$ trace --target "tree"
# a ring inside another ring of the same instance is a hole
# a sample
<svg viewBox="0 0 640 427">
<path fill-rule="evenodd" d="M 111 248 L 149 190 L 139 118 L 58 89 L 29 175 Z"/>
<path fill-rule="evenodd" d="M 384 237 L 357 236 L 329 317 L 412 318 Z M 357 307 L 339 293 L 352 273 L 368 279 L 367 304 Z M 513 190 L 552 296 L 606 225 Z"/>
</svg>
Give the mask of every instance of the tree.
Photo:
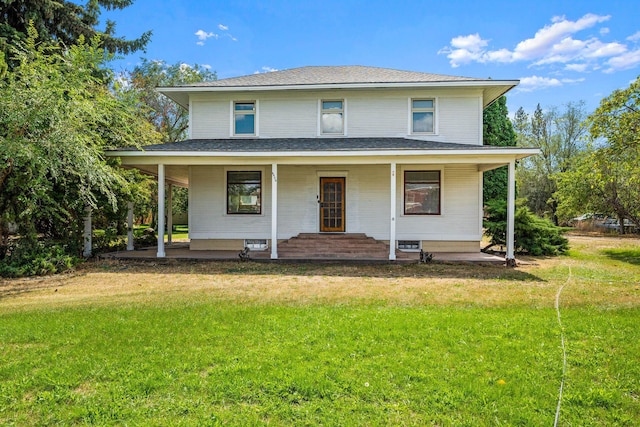
<svg viewBox="0 0 640 427">
<path fill-rule="evenodd" d="M 192 66 L 182 63 L 177 63 L 171 66 L 162 61 L 153 61 L 143 58 L 140 65 L 136 66 L 128 75 L 129 90 L 135 92 L 137 96 L 148 108 L 147 118 L 163 136 L 164 142 L 174 142 L 185 139 L 188 126 L 188 111 L 169 98 L 159 93 L 155 88 L 165 86 L 175 86 L 216 80 L 216 73 L 196 64 Z"/>
<path fill-rule="evenodd" d="M 198 65 L 190 66 L 184 63 L 177 63 L 169 66 L 165 61 L 149 60 L 142 57 L 141 64 L 136 66 L 124 79 L 127 83 L 125 91 L 131 93 L 145 105 L 147 119 L 162 136 L 163 142 L 170 143 L 186 139 L 189 122 L 188 111 L 169 98 L 159 93 L 155 88 L 165 86 L 173 86 L 204 82 L 216 80 L 216 73 Z M 177 214 L 187 212 L 188 191 L 180 187 L 173 187 L 173 212 Z M 150 210 L 155 211 L 155 205 Z M 157 198 L 157 193 L 153 197 Z"/>
<path fill-rule="evenodd" d="M 563 112 L 554 107 L 544 112 L 539 104 L 531 117 L 521 107 L 514 118 L 514 127 L 518 135 L 518 144 L 539 148 L 542 153 L 538 156 L 533 156 L 523 160 L 517 172 L 519 185 L 519 196 L 525 198 L 530 209 L 538 215 L 547 216 L 557 225 L 558 221 L 557 213 L 558 201 L 554 195 L 557 190 L 556 174 L 566 171 L 574 158 L 584 149 L 584 142 L 586 130 L 581 124 L 586 117 L 583 102 L 565 104 Z"/>
<path fill-rule="evenodd" d="M 640 75 L 628 88 L 614 91 L 611 95 L 601 101 L 600 105 L 593 114 L 588 117 L 587 124 L 592 139 L 605 138 L 612 149 L 622 153 L 625 149 L 637 150 L 640 145 Z"/>
<path fill-rule="evenodd" d="M 508 117 L 508 111 L 506 103 L 506 97 L 502 96 L 494 103 L 484 110 L 483 117 L 483 139 L 485 145 L 500 146 L 515 146 L 517 141 L 517 137 L 512 124 Z M 504 166 L 484 173 L 483 192 L 484 203 L 494 199 L 506 200 L 507 196 L 508 174 L 507 166 Z"/>
<path fill-rule="evenodd" d="M 561 174 L 557 196 L 561 201 L 561 213 L 566 216 L 587 211 L 616 215 L 621 225 L 625 219 L 629 219 L 636 224 L 640 224 L 640 134 L 640 76 L 627 89 L 614 91 L 611 95 L 601 101 L 600 105 L 586 121 L 594 148 L 584 155 L 570 168 Z M 619 230 L 624 233 L 624 226 Z"/>
<path fill-rule="evenodd" d="M 590 212 L 616 216 L 620 224 L 624 224 L 624 220 L 628 219 L 636 224 L 640 224 L 640 150 L 624 150 L 624 153 L 620 153 L 610 147 L 601 147 L 584 154 L 578 158 L 571 169 L 559 175 L 557 197 L 560 201 L 559 208 L 559 215 L 566 219 Z M 620 232 L 625 233 L 624 227 L 620 227 Z"/>
<path fill-rule="evenodd" d="M 140 114 L 138 105 L 118 97 L 109 88 L 101 76 L 108 74 L 105 66 L 110 57 L 97 37 L 87 44 L 81 36 L 78 44 L 65 48 L 47 43 L 37 44 L 37 33 L 31 28 L 24 49 L 13 49 L 17 64 L 0 84 L 0 224 L 17 224 L 21 245 L 36 241 L 41 237 L 61 245 L 70 253 L 75 253 L 82 244 L 81 224 L 86 206 L 97 207 L 104 203 L 116 207 L 118 199 L 132 197 L 127 173 L 103 157 L 105 149 L 123 146 L 136 146 L 143 142 L 158 142 L 159 136 Z M 4 250 L 0 258 L 7 257 L 6 232 L 3 228 Z"/>
<path fill-rule="evenodd" d="M 537 256 L 544 255 L 557 255 L 568 251 L 568 241 L 562 234 L 562 229 L 556 226 L 548 220 L 535 215 L 525 206 L 519 203 L 516 210 L 514 220 L 514 241 L 516 253 L 524 253 Z M 496 245 L 506 245 L 506 237 L 507 205 L 506 201 L 500 200 L 493 200 L 487 206 L 484 224 L 487 235 L 491 238 L 489 247 L 483 248 L 483 252 Z"/>
<path fill-rule="evenodd" d="M 91 40 L 98 36 L 100 41 L 100 46 L 112 53 L 127 54 L 144 49 L 151 36 L 151 32 L 147 31 L 136 39 L 130 40 L 115 36 L 115 25 L 113 21 L 107 20 L 104 30 L 97 30 L 101 8 L 108 10 L 122 9 L 131 5 L 134 0 L 88 0 L 85 5 L 80 5 L 75 2 L 64 0 L 5 0 L 0 3 L 0 50 L 8 52 L 10 46 L 18 46 L 24 43 L 28 36 L 28 29 L 31 24 L 38 33 L 37 42 L 48 41 L 54 41 L 66 46 L 70 46 L 78 42 L 82 36 L 86 40 Z"/>
</svg>

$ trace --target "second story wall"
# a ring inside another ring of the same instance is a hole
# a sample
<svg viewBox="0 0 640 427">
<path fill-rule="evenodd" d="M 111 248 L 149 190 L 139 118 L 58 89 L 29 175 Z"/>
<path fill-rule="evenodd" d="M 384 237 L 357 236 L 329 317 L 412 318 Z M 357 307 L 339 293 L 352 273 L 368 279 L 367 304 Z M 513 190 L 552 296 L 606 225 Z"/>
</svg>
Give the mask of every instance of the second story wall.
<svg viewBox="0 0 640 427">
<path fill-rule="evenodd" d="M 194 139 L 251 138 L 299 138 L 336 137 L 410 137 L 445 142 L 482 145 L 482 90 L 468 89 L 380 89 L 310 91 L 304 90 L 245 92 L 192 93 L 190 97 L 191 117 L 190 137 Z M 255 133 L 247 135 L 234 135 L 234 105 L 242 102 L 254 103 L 255 109 Z M 322 131 L 323 112 L 333 112 L 333 119 L 341 121 L 342 131 L 329 134 Z M 425 118 L 429 120 L 428 131 L 413 132 L 413 119 Z M 335 108 L 333 110 L 323 110 L 323 106 Z"/>
</svg>

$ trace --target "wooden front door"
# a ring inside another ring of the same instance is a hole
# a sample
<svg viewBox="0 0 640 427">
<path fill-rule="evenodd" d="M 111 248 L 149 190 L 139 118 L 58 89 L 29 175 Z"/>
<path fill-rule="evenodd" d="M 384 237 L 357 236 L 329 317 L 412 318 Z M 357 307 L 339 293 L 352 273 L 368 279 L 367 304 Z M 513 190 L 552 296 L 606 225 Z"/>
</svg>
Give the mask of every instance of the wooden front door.
<svg viewBox="0 0 640 427">
<path fill-rule="evenodd" d="M 320 232 L 345 232 L 345 177 L 328 178 L 320 177 Z"/>
</svg>

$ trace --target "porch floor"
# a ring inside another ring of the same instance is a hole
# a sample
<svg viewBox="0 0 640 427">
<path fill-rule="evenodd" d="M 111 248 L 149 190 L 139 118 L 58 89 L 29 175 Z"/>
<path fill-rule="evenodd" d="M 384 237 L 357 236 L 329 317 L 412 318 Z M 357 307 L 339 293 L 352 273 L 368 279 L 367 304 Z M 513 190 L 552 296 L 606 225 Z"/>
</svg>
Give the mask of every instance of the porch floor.
<svg viewBox="0 0 640 427">
<path fill-rule="evenodd" d="M 354 254 L 348 257 L 328 257 L 320 256 L 290 257 L 279 255 L 278 260 L 270 260 L 270 250 L 264 251 L 251 251 L 249 254 L 252 261 L 261 262 L 379 262 L 416 263 L 419 259 L 419 252 L 406 252 L 396 251 L 396 261 L 389 261 L 387 257 L 372 256 L 367 254 Z M 180 242 L 165 246 L 165 259 L 180 260 L 205 260 L 234 261 L 239 260 L 239 250 L 190 250 L 187 243 Z M 451 252 L 433 252 L 433 263 L 447 263 L 462 264 L 466 263 L 500 265 L 505 263 L 504 258 L 494 255 L 478 252 L 455 253 Z M 113 252 L 100 255 L 100 258 L 126 260 L 157 260 L 157 246 L 137 250 Z"/>
</svg>

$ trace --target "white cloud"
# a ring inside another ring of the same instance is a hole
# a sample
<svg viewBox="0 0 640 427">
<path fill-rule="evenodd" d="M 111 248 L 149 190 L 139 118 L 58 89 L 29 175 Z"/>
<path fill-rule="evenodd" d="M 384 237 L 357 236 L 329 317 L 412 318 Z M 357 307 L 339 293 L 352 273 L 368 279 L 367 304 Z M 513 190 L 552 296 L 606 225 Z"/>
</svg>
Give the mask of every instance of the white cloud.
<svg viewBox="0 0 640 427">
<path fill-rule="evenodd" d="M 208 64 L 202 64 L 202 66 L 201 64 L 202 68 L 209 70 L 212 69 L 212 66 Z"/>
<path fill-rule="evenodd" d="M 618 56 L 609 59 L 606 64 L 609 68 L 605 69 L 604 72 L 609 73 L 614 73 L 612 72 L 633 68 L 640 65 L 640 49 L 635 49 L 637 50 L 630 51 Z"/>
<path fill-rule="evenodd" d="M 257 70 L 253 73 L 256 74 L 265 73 L 279 71 L 278 69 L 267 66 L 263 66 L 262 68 L 261 66 L 261 70 Z"/>
<path fill-rule="evenodd" d="M 565 70 L 570 71 L 578 72 L 582 73 L 587 71 L 589 65 L 585 63 L 570 63 L 565 66 Z"/>
<path fill-rule="evenodd" d="M 216 39 L 220 36 L 217 34 L 212 32 L 208 32 L 201 29 L 199 29 L 194 33 L 197 37 L 199 41 L 195 44 L 202 46 L 204 45 L 206 40 L 210 38 L 214 38 Z"/>
<path fill-rule="evenodd" d="M 520 84 L 517 89 L 522 92 L 527 92 L 554 87 L 562 86 L 562 82 L 555 78 L 540 77 L 535 75 L 530 77 L 524 77 L 520 79 Z"/>
<path fill-rule="evenodd" d="M 567 20 L 565 17 L 555 17 L 552 19 L 553 25 L 548 25 L 537 31 L 533 38 L 528 39 L 518 43 L 514 50 L 514 60 L 532 60 L 546 56 L 548 52 L 553 50 L 554 46 L 560 43 L 570 35 L 591 27 L 598 23 L 611 19 L 609 15 L 603 16 L 592 14 L 587 14 L 575 22 Z"/>
<path fill-rule="evenodd" d="M 512 50 L 507 48 L 489 49 L 490 40 L 484 39 L 477 33 L 451 38 L 450 45 L 439 50 L 437 54 L 445 54 L 454 68 L 474 62 L 483 63 L 505 63 L 528 62 L 530 66 L 553 66 L 565 63 L 564 71 L 586 72 L 603 68 L 603 60 L 608 67 L 609 72 L 633 67 L 637 64 L 635 51 L 629 53 L 627 45 L 617 42 L 606 42 L 597 37 L 581 38 L 577 34 L 609 20 L 611 15 L 600 15 L 588 13 L 575 21 L 568 20 L 565 16 L 552 17 L 551 23 L 536 31 L 533 37 L 518 42 Z M 640 41 L 640 31 L 626 39 L 633 42 Z M 607 26 L 598 31 L 602 37 L 611 32 Z"/>
<path fill-rule="evenodd" d="M 634 42 L 636 42 L 640 41 L 640 31 L 639 31 L 634 34 L 628 37 L 627 36 L 627 40 Z"/>
<path fill-rule="evenodd" d="M 218 28 L 222 31 L 228 31 L 229 27 L 222 24 L 218 24 Z"/>
</svg>

